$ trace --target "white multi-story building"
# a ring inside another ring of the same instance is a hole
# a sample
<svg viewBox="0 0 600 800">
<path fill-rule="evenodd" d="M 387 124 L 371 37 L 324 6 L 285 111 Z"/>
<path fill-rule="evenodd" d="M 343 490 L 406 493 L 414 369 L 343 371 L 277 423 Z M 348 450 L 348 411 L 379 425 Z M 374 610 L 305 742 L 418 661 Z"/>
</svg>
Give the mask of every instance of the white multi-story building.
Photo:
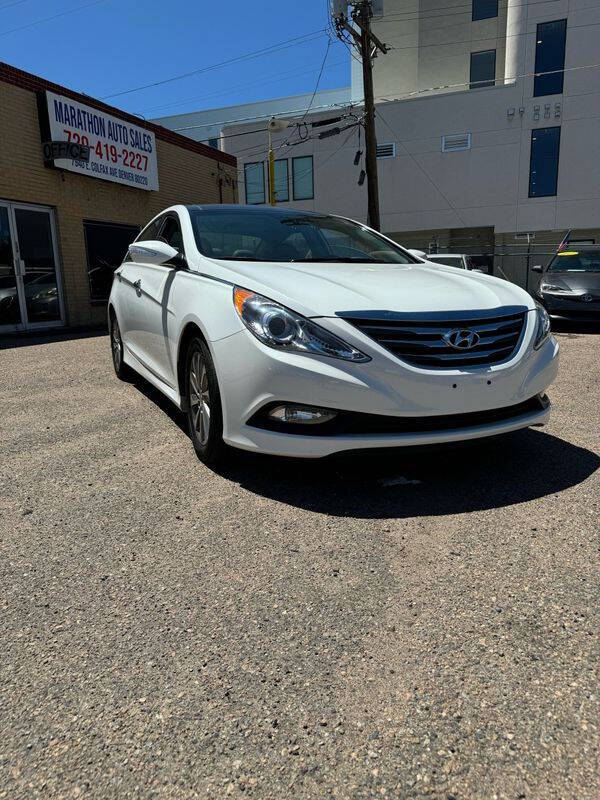
<svg viewBox="0 0 600 800">
<path fill-rule="evenodd" d="M 531 264 L 544 260 L 570 228 L 574 239 L 600 242 L 600 3 L 596 0 L 482 0 L 452 4 L 444 0 L 383 0 L 383 15 L 372 21 L 375 34 L 391 48 L 387 55 L 378 57 L 374 65 L 382 231 L 406 245 L 426 249 L 494 255 L 495 271 L 526 284 L 525 233 L 533 234 Z M 317 134 L 350 125 L 361 113 L 361 64 L 354 62 L 350 100 L 344 112 L 330 109 L 295 115 L 293 124 L 275 137 L 277 202 L 299 208 L 320 209 L 366 220 L 366 185 L 358 183 L 364 155 L 354 164 L 357 151 L 365 151 L 359 125 L 320 139 Z M 267 202 L 267 132 L 250 121 L 223 126 L 221 147 L 238 157 L 240 202 Z M 313 129 L 312 122 L 343 115 L 343 120 Z"/>
</svg>

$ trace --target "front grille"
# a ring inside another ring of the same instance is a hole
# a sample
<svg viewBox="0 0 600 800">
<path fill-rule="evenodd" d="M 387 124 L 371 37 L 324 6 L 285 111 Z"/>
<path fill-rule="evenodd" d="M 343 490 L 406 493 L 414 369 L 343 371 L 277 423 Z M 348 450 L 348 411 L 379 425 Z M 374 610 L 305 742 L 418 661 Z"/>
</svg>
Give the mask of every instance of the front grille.
<svg viewBox="0 0 600 800">
<path fill-rule="evenodd" d="M 527 311 L 525 307 L 509 307 L 501 311 L 487 312 L 483 311 L 446 314 L 407 314 L 391 312 L 351 312 L 337 314 L 356 327 L 403 361 L 420 367 L 432 369 L 467 367 L 495 364 L 506 360 L 514 353 L 520 341 Z M 456 349 L 447 344 L 443 337 L 455 329 L 475 332 L 479 338 L 478 344 L 469 349 Z"/>
</svg>

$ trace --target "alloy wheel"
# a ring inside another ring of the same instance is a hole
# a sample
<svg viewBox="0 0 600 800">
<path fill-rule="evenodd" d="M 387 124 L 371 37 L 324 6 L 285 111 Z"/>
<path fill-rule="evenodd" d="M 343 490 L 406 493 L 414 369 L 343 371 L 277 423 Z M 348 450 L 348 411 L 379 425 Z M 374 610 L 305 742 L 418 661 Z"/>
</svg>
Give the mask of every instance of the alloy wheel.
<svg viewBox="0 0 600 800">
<path fill-rule="evenodd" d="M 120 368 L 122 360 L 122 343 L 118 324 L 115 318 L 111 327 L 111 346 L 114 365 L 116 371 L 118 372 Z"/>
<path fill-rule="evenodd" d="M 190 365 L 189 384 L 189 395 L 193 429 L 197 436 L 201 445 L 205 445 L 209 439 L 211 421 L 210 416 L 210 396 L 206 366 L 200 352 L 194 352 Z"/>
</svg>

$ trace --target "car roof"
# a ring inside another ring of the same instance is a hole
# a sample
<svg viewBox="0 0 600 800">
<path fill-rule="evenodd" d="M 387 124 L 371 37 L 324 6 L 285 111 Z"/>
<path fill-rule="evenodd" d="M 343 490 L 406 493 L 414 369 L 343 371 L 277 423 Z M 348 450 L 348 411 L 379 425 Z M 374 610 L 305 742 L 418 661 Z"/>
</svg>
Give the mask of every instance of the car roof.
<svg viewBox="0 0 600 800">
<path fill-rule="evenodd" d="M 291 209 L 286 207 L 275 207 L 260 205 L 220 204 L 191 204 L 185 206 L 189 212 L 193 211 L 228 212 L 234 211 L 247 213 L 266 214 L 278 216 L 283 215 L 288 216 L 292 213 L 295 216 L 309 216 L 324 217 L 323 213 L 311 211 Z M 333 216 L 328 214 L 325 216 Z"/>
</svg>

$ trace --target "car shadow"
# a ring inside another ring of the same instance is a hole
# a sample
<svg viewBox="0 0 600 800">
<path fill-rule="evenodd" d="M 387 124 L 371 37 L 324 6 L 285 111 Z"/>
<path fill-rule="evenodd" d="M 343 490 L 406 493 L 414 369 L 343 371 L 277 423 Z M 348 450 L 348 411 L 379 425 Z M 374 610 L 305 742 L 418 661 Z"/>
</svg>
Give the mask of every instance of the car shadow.
<svg viewBox="0 0 600 800">
<path fill-rule="evenodd" d="M 219 470 L 220 474 L 254 493 L 289 505 L 332 516 L 371 519 L 435 516 L 492 509 L 526 502 L 562 491 L 582 482 L 600 467 L 600 457 L 593 452 L 541 431 L 528 429 L 468 444 L 423 449 L 418 448 L 355 452 L 317 461 L 286 460 L 235 452 L 228 467 Z"/>
<path fill-rule="evenodd" d="M 600 455 L 541 430 L 527 429 L 513 433 L 460 444 L 421 448 L 397 448 L 374 451 L 355 451 L 317 460 L 279 458 L 231 449 L 227 462 L 214 471 L 223 477 L 260 496 L 303 509 L 333 516 L 372 519 L 436 516 L 492 509 L 526 502 L 559 492 L 581 483 L 600 467 Z M 142 378 L 136 378 L 133 385 L 164 412 L 178 428 L 188 435 L 186 417 L 165 397 Z"/>
</svg>

